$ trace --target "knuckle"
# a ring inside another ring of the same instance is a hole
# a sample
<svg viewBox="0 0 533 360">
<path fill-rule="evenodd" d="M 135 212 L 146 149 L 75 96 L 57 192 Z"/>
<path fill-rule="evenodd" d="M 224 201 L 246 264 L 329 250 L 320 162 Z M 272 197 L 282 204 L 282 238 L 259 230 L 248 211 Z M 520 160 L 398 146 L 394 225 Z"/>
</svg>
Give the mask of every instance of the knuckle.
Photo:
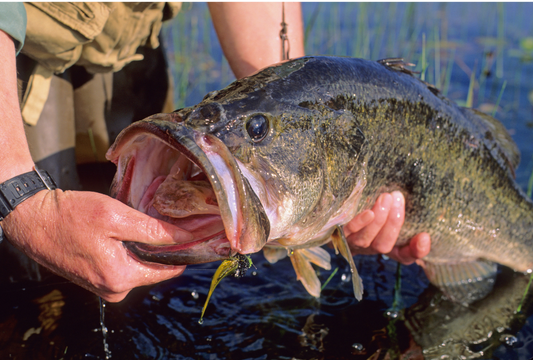
<svg viewBox="0 0 533 360">
<path fill-rule="evenodd" d="M 394 242 L 389 241 L 383 242 L 379 241 L 381 242 L 374 242 L 373 245 L 374 250 L 382 254 L 387 254 L 391 252 L 393 250 L 394 246 Z"/>
<path fill-rule="evenodd" d="M 147 217 L 145 224 L 147 234 L 151 236 L 155 239 L 159 238 L 165 235 L 165 231 L 164 227 L 161 223 L 160 221 L 155 218 L 149 217 Z"/>
<path fill-rule="evenodd" d="M 352 244 L 358 247 L 364 248 L 368 248 L 372 243 L 372 238 L 369 237 L 364 234 L 355 233 L 349 239 Z"/>
</svg>

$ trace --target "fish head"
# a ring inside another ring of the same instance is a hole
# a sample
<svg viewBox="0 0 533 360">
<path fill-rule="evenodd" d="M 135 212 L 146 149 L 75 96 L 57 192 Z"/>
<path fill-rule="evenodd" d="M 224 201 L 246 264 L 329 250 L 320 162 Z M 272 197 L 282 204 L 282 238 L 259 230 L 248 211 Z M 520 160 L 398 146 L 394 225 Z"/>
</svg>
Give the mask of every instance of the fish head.
<svg viewBox="0 0 533 360">
<path fill-rule="evenodd" d="M 364 137 L 351 113 L 318 106 L 311 107 L 285 100 L 283 92 L 295 92 L 294 87 L 284 88 L 284 84 L 275 84 L 282 79 L 278 72 L 269 68 L 251 77 L 237 81 L 224 90 L 208 94 L 200 104 L 168 114 L 158 114 L 133 124 L 124 130 L 107 153 L 107 157 L 118 166 L 111 192 L 112 196 L 143 212 L 170 222 L 192 232 L 195 237 L 188 250 L 197 252 L 199 244 L 209 241 L 217 243 L 207 252 L 225 256 L 236 253 L 245 254 L 257 252 L 271 241 L 284 246 L 301 246 L 311 239 L 326 237 L 328 225 L 345 222 L 355 214 L 356 201 L 351 201 L 348 212 L 344 204 L 361 192 L 362 176 L 353 176 L 361 171 L 357 159 L 364 142 Z M 198 262 L 207 262 L 219 259 L 206 253 Z M 179 258 L 181 248 L 175 248 L 175 255 Z"/>
</svg>

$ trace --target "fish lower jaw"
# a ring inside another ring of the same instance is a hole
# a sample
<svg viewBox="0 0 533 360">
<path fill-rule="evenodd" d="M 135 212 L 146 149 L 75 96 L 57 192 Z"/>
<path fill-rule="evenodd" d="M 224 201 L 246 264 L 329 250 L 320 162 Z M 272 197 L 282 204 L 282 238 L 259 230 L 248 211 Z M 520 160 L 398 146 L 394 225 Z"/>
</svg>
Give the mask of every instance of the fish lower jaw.
<svg viewBox="0 0 533 360">
<path fill-rule="evenodd" d="M 224 233 L 224 255 L 239 252 L 244 254 L 256 252 L 262 249 L 268 238 L 269 226 L 267 217 L 259 201 L 247 180 L 243 177 L 231 152 L 219 139 L 188 128 L 181 123 L 174 122 L 168 114 L 169 120 L 149 118 L 136 123 L 123 132 L 108 156 L 118 167 L 112 193 L 119 200 L 148 215 L 176 226 L 191 233 L 198 244 L 190 247 L 200 253 L 207 252 L 199 257 L 201 262 L 213 261 L 219 258 L 220 252 L 209 246 L 210 242 L 205 240 L 215 235 Z M 155 253 L 150 259 L 156 262 L 173 248 L 148 248 L 140 246 L 131 247 L 138 252 Z"/>
<path fill-rule="evenodd" d="M 140 211 L 152 217 L 178 227 L 193 234 L 193 240 L 188 242 L 169 245 L 154 245 L 132 242 L 123 242 L 125 246 L 135 258 L 144 262 L 158 263 L 168 265 L 185 265 L 210 262 L 229 258 L 234 252 L 225 232 L 225 227 L 212 190 L 204 174 L 197 167 L 191 166 L 191 162 L 180 157 L 167 175 L 155 175 L 142 178 L 143 173 L 158 174 L 151 170 L 140 172 L 137 168 L 150 166 L 144 161 L 140 161 L 134 156 L 129 159 L 124 172 L 129 179 L 137 179 L 137 182 L 131 181 L 124 181 L 118 189 L 118 194 L 123 194 L 119 199 Z M 139 189 L 145 189 L 140 195 Z M 132 183 L 137 185 L 132 188 Z"/>
<path fill-rule="evenodd" d="M 233 255 L 229 242 L 222 232 L 207 238 L 194 240 L 189 242 L 172 245 L 156 245 L 134 242 L 123 242 L 124 246 L 129 250 L 133 257 L 144 262 L 149 262 L 175 266 L 207 263 L 219 260 L 227 259 Z"/>
</svg>

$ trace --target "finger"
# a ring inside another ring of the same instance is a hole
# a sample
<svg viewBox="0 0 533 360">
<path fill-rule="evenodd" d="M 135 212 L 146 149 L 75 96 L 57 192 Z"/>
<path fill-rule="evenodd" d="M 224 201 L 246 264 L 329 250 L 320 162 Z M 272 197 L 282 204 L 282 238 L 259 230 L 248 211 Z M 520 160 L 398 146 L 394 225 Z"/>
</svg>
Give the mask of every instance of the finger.
<svg viewBox="0 0 533 360">
<path fill-rule="evenodd" d="M 345 236 L 347 237 L 352 234 L 359 231 L 370 224 L 374 219 L 374 212 L 370 210 L 366 210 L 358 214 L 348 223 L 344 227 Z"/>
<path fill-rule="evenodd" d="M 160 268 L 163 266 L 157 266 L 153 267 L 139 262 L 140 266 L 139 273 L 140 275 L 135 278 L 132 284 L 131 288 L 142 286 L 151 285 L 156 284 L 169 279 L 174 278 L 181 275 L 185 271 L 186 266 L 164 266 L 164 268 Z"/>
<path fill-rule="evenodd" d="M 365 248 L 356 246 L 349 242 L 349 241 L 347 238 L 350 250 L 353 256 L 354 255 L 374 255 L 379 253 L 376 251 L 371 247 L 367 247 Z"/>
<path fill-rule="evenodd" d="M 108 302 L 115 303 L 117 303 L 123 300 L 129 293 L 129 291 L 125 291 L 117 294 L 112 293 L 114 294 L 104 293 L 98 295 L 103 299 Z"/>
<path fill-rule="evenodd" d="M 155 284 L 178 276 L 182 274 L 187 266 L 173 266 L 144 262 L 140 262 L 128 255 L 126 249 L 122 247 L 123 252 L 115 256 L 116 263 L 110 264 L 100 283 L 96 291 L 92 290 L 106 300 L 114 302 L 120 301 L 134 288 L 142 286 Z"/>
<path fill-rule="evenodd" d="M 409 246 L 411 255 L 416 259 L 420 259 L 428 255 L 431 249 L 431 242 L 430 235 L 424 232 L 419 234 L 418 234 L 411 239 Z"/>
<path fill-rule="evenodd" d="M 372 210 L 374 214 L 374 220 L 370 224 L 359 231 L 350 235 L 347 239 L 354 247 L 368 248 L 385 223 L 389 213 L 392 201 L 392 196 L 388 193 L 383 193 L 378 198 Z"/>
<path fill-rule="evenodd" d="M 126 205 L 117 200 L 109 199 L 114 202 L 111 213 L 112 218 L 111 222 L 116 240 L 127 241 L 134 241 L 161 245 L 168 244 L 172 244 L 182 242 L 187 242 L 193 240 L 193 234 L 176 226 L 161 220 L 149 216 Z"/>
<path fill-rule="evenodd" d="M 430 235 L 427 233 L 420 233 L 415 236 L 411 239 L 409 244 L 402 247 L 395 247 L 388 256 L 405 265 L 409 265 L 422 258 L 428 255 L 430 251 Z"/>
<path fill-rule="evenodd" d="M 379 253 L 386 254 L 391 252 L 396 243 L 399 234 L 405 218 L 405 201 L 402 193 L 398 191 L 394 191 L 391 195 L 392 199 L 392 204 L 385 223 L 374 239 L 371 246 L 375 250 Z"/>
</svg>

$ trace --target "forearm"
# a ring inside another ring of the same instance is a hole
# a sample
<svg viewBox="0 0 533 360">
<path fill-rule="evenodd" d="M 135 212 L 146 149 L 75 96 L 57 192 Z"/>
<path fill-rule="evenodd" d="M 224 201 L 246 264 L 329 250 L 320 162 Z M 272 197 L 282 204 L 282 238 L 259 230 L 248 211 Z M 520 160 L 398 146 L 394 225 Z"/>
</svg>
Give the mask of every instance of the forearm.
<svg viewBox="0 0 533 360">
<path fill-rule="evenodd" d="M 279 34 L 281 29 L 282 15 L 282 3 L 236 3 L 219 2 L 215 3 L 209 3 L 209 7 L 214 26 L 223 50 L 232 70 L 237 78 L 247 76 L 259 69 L 281 61 L 281 40 Z M 287 29 L 290 46 L 290 58 L 305 56 L 303 41 L 303 23 L 300 3 L 292 2 L 284 2 L 285 21 L 288 25 Z"/>
<path fill-rule="evenodd" d="M 18 99 L 16 69 L 15 45 L 11 37 L 4 32 L 0 30 L 0 98 L 0 144 L 2 148 L 0 152 L 0 183 L 5 181 L 15 176 L 32 170 L 33 164 L 25 136 Z"/>
</svg>

